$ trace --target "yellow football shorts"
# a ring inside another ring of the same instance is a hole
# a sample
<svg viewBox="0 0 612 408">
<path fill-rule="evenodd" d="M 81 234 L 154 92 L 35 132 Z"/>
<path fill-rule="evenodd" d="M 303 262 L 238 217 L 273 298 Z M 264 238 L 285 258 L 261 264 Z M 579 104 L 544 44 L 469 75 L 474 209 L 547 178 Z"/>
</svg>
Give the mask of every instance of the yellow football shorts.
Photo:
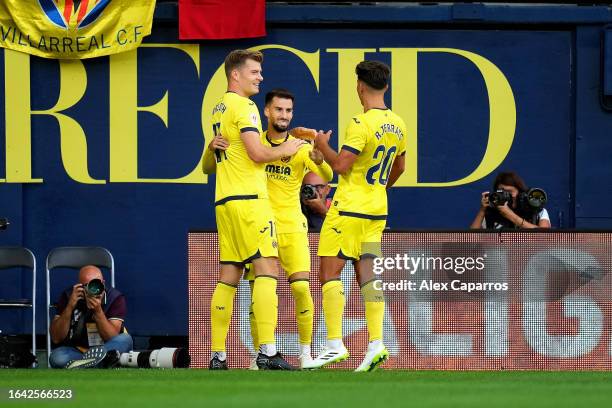
<svg viewBox="0 0 612 408">
<path fill-rule="evenodd" d="M 337 257 L 350 260 L 358 260 L 364 255 L 381 256 L 381 251 L 380 244 L 382 237 L 382 233 L 386 224 L 386 219 L 371 219 L 374 218 L 383 218 L 383 216 L 370 218 L 366 215 L 343 212 L 332 208 L 328 213 L 325 219 L 321 230 L 318 251 L 318 256 L 328 256 Z"/>
<path fill-rule="evenodd" d="M 297 272 L 310 272 L 311 263 L 310 262 L 310 253 L 307 232 L 298 232 L 294 233 L 280 233 L 277 235 L 278 241 L 278 255 L 281 266 L 286 273 L 287 277 Z M 251 263 L 245 269 L 244 279 L 249 280 L 253 280 L 255 276 Z"/>
<path fill-rule="evenodd" d="M 242 266 L 254 259 L 261 257 L 278 257 L 278 245 L 273 214 L 268 199 L 251 199 L 249 200 L 231 200 L 215 207 L 216 219 L 220 252 L 220 262 Z"/>
</svg>

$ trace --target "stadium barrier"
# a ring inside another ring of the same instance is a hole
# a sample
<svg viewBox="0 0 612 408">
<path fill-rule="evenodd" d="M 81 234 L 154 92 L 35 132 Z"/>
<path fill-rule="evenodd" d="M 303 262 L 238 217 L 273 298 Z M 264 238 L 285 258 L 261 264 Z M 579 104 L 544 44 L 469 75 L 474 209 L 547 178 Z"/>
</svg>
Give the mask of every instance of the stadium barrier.
<svg viewBox="0 0 612 408">
<path fill-rule="evenodd" d="M 384 325 L 384 341 L 392 355 L 384 367 L 399 369 L 485 370 L 607 370 L 612 368 L 611 303 L 612 275 L 612 233 L 559 231 L 541 232 L 489 232 L 485 231 L 429 232 L 385 232 L 382 243 L 383 258 L 375 262 L 387 303 Z M 210 301 L 218 275 L 218 249 L 217 234 L 213 232 L 190 232 L 188 238 L 189 296 L 189 347 L 193 367 L 207 367 L 210 355 Z M 368 341 L 362 299 L 349 262 L 342 273 L 346 302 L 343 335 L 352 358 L 335 366 L 346 369 L 355 368 L 361 361 Z M 249 325 L 249 289 L 246 281 L 242 281 L 237 291 L 232 322 L 227 342 L 228 362 L 231 368 L 246 368 L 254 354 Z M 298 339 L 290 288 L 285 279 L 278 279 L 279 313 L 277 340 L 278 348 L 292 363 L 297 363 Z M 309 234 L 312 263 L 311 288 L 315 304 L 313 353 L 317 353 L 326 340 L 318 278 L 319 263 L 316 253 L 318 234 Z"/>
</svg>

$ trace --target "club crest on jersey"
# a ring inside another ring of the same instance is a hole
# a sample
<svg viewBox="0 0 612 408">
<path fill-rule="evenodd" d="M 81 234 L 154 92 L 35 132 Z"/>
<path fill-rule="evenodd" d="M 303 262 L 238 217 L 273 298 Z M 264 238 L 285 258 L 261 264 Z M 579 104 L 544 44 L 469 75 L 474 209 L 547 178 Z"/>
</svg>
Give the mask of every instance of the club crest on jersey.
<svg viewBox="0 0 612 408">
<path fill-rule="evenodd" d="M 100 16 L 106 7 L 110 4 L 112 0 L 39 0 L 39 4 L 46 17 L 55 25 L 61 28 L 67 29 L 78 29 L 83 28 L 96 21 Z"/>
<path fill-rule="evenodd" d="M 281 157 L 281 162 L 285 163 L 289 163 L 291 159 L 290 155 L 285 157 Z"/>
</svg>

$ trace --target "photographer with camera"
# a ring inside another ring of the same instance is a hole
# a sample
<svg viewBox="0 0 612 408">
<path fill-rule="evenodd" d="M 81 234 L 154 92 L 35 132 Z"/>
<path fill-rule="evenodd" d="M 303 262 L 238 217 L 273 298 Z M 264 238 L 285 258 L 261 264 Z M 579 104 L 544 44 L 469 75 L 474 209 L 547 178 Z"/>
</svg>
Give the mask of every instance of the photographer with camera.
<svg viewBox="0 0 612 408">
<path fill-rule="evenodd" d="M 502 172 L 496 176 L 493 186 L 493 192 L 483 192 L 481 198 L 481 206 L 470 228 L 475 229 L 528 228 L 551 228 L 550 218 L 544 206 L 548 200 L 544 190 L 537 188 L 528 188 L 522 179 L 515 172 Z"/>
<path fill-rule="evenodd" d="M 105 287 L 104 280 L 101 270 L 97 266 L 89 265 L 79 269 L 79 283 L 65 290 L 57 303 L 57 313 L 50 325 L 50 334 L 53 343 L 60 346 L 53 350 L 50 356 L 50 365 L 54 368 L 90 368 L 94 367 L 103 368 L 116 366 L 119 362 L 119 354 L 131 351 L 133 347 L 133 340 L 124 328 L 124 321 L 126 313 L 126 303 L 124 295 L 113 287 Z M 87 364 L 80 364 L 84 358 L 90 357 L 88 350 L 96 352 Z"/>
<path fill-rule="evenodd" d="M 302 207 L 302 211 L 307 220 L 309 232 L 320 232 L 324 219 L 331 204 L 331 200 L 328 196 L 332 187 L 322 178 L 314 172 L 310 172 L 305 175 L 300 193 L 300 199 Z"/>
</svg>

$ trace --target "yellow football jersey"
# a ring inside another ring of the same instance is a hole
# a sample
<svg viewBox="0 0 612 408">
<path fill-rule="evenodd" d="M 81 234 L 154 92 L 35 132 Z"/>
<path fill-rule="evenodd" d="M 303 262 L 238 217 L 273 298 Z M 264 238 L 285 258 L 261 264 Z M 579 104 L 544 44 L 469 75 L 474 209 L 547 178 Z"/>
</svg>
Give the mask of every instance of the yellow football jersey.
<svg viewBox="0 0 612 408">
<path fill-rule="evenodd" d="M 374 216 L 366 218 L 384 219 L 387 214 L 387 202 L 386 185 L 395 157 L 406 153 L 406 127 L 404 121 L 389 109 L 371 109 L 352 118 L 346 130 L 346 136 L 342 148 L 358 155 L 357 159 L 347 174 L 340 175 L 337 189 L 334 198 L 333 206 L 339 211 L 340 215 L 367 216 Z"/>
<path fill-rule="evenodd" d="M 313 171 L 326 181 L 330 181 L 333 175 L 331 167 L 325 162 L 319 167 L 310 159 L 309 154 L 313 147 L 309 144 L 304 144 L 296 154 L 265 165 L 268 193 L 275 218 L 276 227 L 279 234 L 307 231 L 307 224 L 306 219 L 301 210 L 300 199 L 300 192 L 303 178 L 309 171 Z M 262 136 L 262 144 L 274 147 L 293 137 L 289 135 L 284 139 L 273 141 L 268 139 L 266 131 Z"/>
<path fill-rule="evenodd" d="M 225 151 L 219 150 L 215 151 L 216 167 L 216 182 L 215 203 L 220 204 L 236 198 L 267 198 L 266 176 L 263 164 L 256 163 L 249 158 L 246 148 L 241 138 L 241 132 L 250 131 L 255 131 L 262 135 L 261 122 L 259 112 L 254 102 L 233 92 L 227 92 L 213 110 L 212 124 L 214 135 L 221 134 L 228 140 L 230 145 Z"/>
</svg>

